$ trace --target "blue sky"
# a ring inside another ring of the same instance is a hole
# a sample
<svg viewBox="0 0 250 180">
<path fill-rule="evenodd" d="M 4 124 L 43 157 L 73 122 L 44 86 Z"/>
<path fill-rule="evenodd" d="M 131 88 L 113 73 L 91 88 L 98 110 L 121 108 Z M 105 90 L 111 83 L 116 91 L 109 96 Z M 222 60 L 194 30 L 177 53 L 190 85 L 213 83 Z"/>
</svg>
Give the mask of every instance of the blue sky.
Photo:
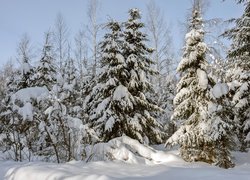
<svg viewBox="0 0 250 180">
<path fill-rule="evenodd" d="M 42 47 L 44 32 L 53 27 L 56 17 L 59 12 L 63 14 L 72 36 L 80 29 L 83 24 L 87 24 L 87 19 L 86 17 L 88 0 L 0 0 L 0 65 L 1 65 L 12 56 L 15 60 L 17 44 L 24 33 L 27 33 L 31 39 L 32 45 L 37 48 Z M 180 48 L 183 36 L 180 30 L 180 22 L 184 22 L 184 20 L 188 10 L 191 6 L 191 0 L 154 0 L 164 13 L 165 19 L 167 23 L 171 24 L 171 29 L 175 48 L 178 49 Z M 146 5 L 150 0 L 101 0 L 101 9 L 99 13 L 99 22 L 105 22 L 109 16 L 115 19 L 123 21 L 127 19 L 127 13 L 128 9 L 136 7 L 139 8 L 145 15 Z M 234 0 L 227 0 L 223 2 L 220 0 L 209 0 L 210 4 L 209 8 L 206 13 L 205 19 L 217 18 L 221 18 L 225 20 L 235 17 L 239 17 L 243 11 L 242 5 L 237 5 Z"/>
</svg>

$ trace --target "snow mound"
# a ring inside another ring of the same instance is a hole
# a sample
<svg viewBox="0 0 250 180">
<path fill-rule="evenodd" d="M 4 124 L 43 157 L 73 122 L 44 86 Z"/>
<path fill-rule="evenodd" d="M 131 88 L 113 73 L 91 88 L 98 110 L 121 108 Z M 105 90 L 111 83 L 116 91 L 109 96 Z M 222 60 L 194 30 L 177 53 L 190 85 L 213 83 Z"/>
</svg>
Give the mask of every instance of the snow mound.
<svg viewBox="0 0 250 180">
<path fill-rule="evenodd" d="M 11 96 L 11 100 L 14 105 L 15 105 L 13 109 L 13 110 L 18 112 L 18 114 L 22 116 L 23 120 L 27 120 L 32 121 L 33 119 L 33 110 L 32 101 L 36 101 L 38 103 L 49 96 L 49 92 L 47 88 L 45 87 L 28 87 L 30 88 L 25 88 L 18 91 L 14 94 Z M 20 102 L 22 103 L 19 103 Z"/>
<path fill-rule="evenodd" d="M 19 108 L 18 111 L 18 112 L 22 117 L 25 121 L 26 120 L 32 121 L 33 119 L 33 107 L 30 102 L 26 102 L 28 103 L 24 104 L 24 106 Z"/>
<path fill-rule="evenodd" d="M 160 164 L 172 162 L 180 162 L 184 161 L 177 156 L 171 153 L 167 153 L 163 151 L 156 150 L 151 147 L 142 144 L 138 141 L 130 138 L 126 136 L 124 136 L 113 139 L 106 143 L 99 143 L 91 147 L 89 146 L 87 149 L 87 161 L 98 161 L 102 160 L 109 161 L 120 161 L 132 164 Z"/>
<path fill-rule="evenodd" d="M 23 73 L 21 74 L 26 74 L 30 72 L 32 68 L 32 66 L 28 63 L 23 63 L 21 66 L 21 70 L 19 70 Z"/>
<path fill-rule="evenodd" d="M 25 88 L 18 91 L 14 94 L 13 94 L 11 98 L 13 103 L 15 100 L 19 100 L 24 103 L 27 102 L 31 102 L 32 99 L 39 101 L 45 97 L 47 97 L 49 94 L 49 92 L 47 88 L 45 87 L 28 87 L 30 88 Z"/>
<path fill-rule="evenodd" d="M 208 80 L 206 72 L 200 69 L 197 69 L 197 73 L 199 84 L 199 86 L 203 89 L 207 89 L 208 84 Z"/>
<path fill-rule="evenodd" d="M 124 57 L 122 57 L 124 56 L 120 54 L 116 54 L 116 58 L 118 61 L 118 63 L 124 63 L 125 61 Z"/>
<path fill-rule="evenodd" d="M 125 109 L 125 108 L 129 108 L 132 109 L 133 107 L 133 99 L 128 90 L 125 86 L 121 85 L 120 85 L 115 89 L 112 99 L 113 97 L 113 101 L 116 101 L 119 105 L 121 107 Z"/>
<path fill-rule="evenodd" d="M 223 96 L 224 95 L 225 95 L 229 92 L 229 88 L 227 84 L 225 83 L 217 83 L 211 90 L 211 92 L 214 98 L 219 98 Z"/>
</svg>

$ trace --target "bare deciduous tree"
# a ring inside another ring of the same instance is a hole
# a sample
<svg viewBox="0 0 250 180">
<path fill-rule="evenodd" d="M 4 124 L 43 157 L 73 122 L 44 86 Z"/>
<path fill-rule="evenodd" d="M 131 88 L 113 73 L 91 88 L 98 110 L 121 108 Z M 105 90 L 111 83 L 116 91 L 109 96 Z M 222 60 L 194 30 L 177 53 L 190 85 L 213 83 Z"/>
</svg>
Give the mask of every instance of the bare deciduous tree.
<svg viewBox="0 0 250 180">
<path fill-rule="evenodd" d="M 176 65 L 172 40 L 169 27 L 167 23 L 165 22 L 163 13 L 161 12 L 160 8 L 155 5 L 154 1 L 151 1 L 147 7 L 147 28 L 149 35 L 152 44 L 151 45 L 154 49 L 153 58 L 156 63 L 156 67 L 159 73 L 154 82 L 155 88 L 156 97 L 155 102 L 156 100 L 157 105 L 164 109 L 164 112 L 157 115 L 157 119 L 164 125 L 164 131 L 170 136 L 175 130 L 175 126 L 170 120 L 173 110 L 173 99 L 175 86 L 175 67 Z"/>
<path fill-rule="evenodd" d="M 165 75 L 170 73 L 173 71 L 174 57 L 172 41 L 170 33 L 170 30 L 167 24 L 164 19 L 163 13 L 161 12 L 160 8 L 155 5 L 154 1 L 150 1 L 150 2 L 147 6 L 147 22 L 146 26 L 149 33 L 151 42 L 154 49 L 153 58 L 154 59 L 156 63 L 157 69 L 159 71 L 160 75 Z"/>
<path fill-rule="evenodd" d="M 18 45 L 17 50 L 17 56 L 18 54 L 17 60 L 20 64 L 27 63 L 29 63 L 31 58 L 33 57 L 32 49 L 29 36 L 26 34 L 24 34 L 21 39 Z"/>
<path fill-rule="evenodd" d="M 75 57 L 79 72 L 81 80 L 83 78 L 84 74 L 88 69 L 88 53 L 87 38 L 85 33 L 83 32 L 85 31 L 80 30 L 75 37 L 75 52 L 74 50 Z"/>
<path fill-rule="evenodd" d="M 56 52 L 58 57 L 59 64 L 59 68 L 61 71 L 63 63 L 65 60 L 67 52 L 67 47 L 69 32 L 68 28 L 64 19 L 62 15 L 62 14 L 59 13 L 57 16 L 55 23 L 54 37 L 55 39 Z"/>
<path fill-rule="evenodd" d="M 94 78 L 96 75 L 97 66 L 98 62 L 98 34 L 101 28 L 101 26 L 98 22 L 97 18 L 98 14 L 98 12 L 100 9 L 100 5 L 99 0 L 89 0 L 89 4 L 87 13 L 89 21 L 89 25 L 87 27 L 88 32 L 90 35 L 91 47 L 90 49 L 92 53 L 91 58 L 93 64 L 92 71 Z"/>
</svg>

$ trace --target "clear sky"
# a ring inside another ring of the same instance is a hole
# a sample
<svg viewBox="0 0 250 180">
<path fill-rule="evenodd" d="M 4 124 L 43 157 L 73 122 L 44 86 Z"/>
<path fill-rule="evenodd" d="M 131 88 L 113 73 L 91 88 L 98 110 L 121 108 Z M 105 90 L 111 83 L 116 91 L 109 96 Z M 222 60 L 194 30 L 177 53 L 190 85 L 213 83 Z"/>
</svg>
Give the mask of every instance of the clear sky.
<svg viewBox="0 0 250 180">
<path fill-rule="evenodd" d="M 12 56 L 15 60 L 17 45 L 21 37 L 24 33 L 28 34 L 34 47 L 41 47 L 43 42 L 44 32 L 53 27 L 56 17 L 59 12 L 63 15 L 70 30 L 72 37 L 78 31 L 83 24 L 87 24 L 87 19 L 86 17 L 88 0 L 0 0 L 0 66 Z M 191 0 L 154 0 L 164 13 L 167 23 L 171 24 L 171 29 L 175 48 L 178 49 L 180 48 L 183 36 L 180 30 L 180 22 L 184 22 L 187 11 L 191 6 Z M 105 22 L 109 16 L 115 19 L 125 21 L 127 17 L 127 13 L 128 9 L 136 7 L 140 9 L 142 13 L 146 11 L 146 5 L 150 0 L 101 0 L 101 9 L 99 13 L 99 22 Z M 235 17 L 239 17 L 243 11 L 242 5 L 237 5 L 234 0 L 227 0 L 223 2 L 220 0 L 208 0 L 210 4 L 209 8 L 206 13 L 205 18 L 209 19 L 214 18 L 221 18 L 225 20 Z"/>
</svg>

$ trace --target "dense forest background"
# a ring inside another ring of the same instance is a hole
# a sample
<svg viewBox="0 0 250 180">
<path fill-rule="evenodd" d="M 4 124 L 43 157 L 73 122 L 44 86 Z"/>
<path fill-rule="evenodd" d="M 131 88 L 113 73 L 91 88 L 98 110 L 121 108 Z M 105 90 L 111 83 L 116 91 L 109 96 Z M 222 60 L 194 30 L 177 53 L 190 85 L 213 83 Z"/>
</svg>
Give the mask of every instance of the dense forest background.
<svg viewBox="0 0 250 180">
<path fill-rule="evenodd" d="M 142 21 L 142 13 L 136 8 L 128 10 L 128 19 L 122 23 L 110 18 L 104 24 L 97 23 L 98 0 L 91 0 L 89 4 L 87 14 L 89 18 L 89 24 L 75 35 L 74 39 L 69 39 L 69 31 L 62 14 L 58 14 L 54 28 L 44 33 L 44 44 L 38 51 L 33 47 L 27 34 L 22 37 L 17 48 L 17 62 L 9 61 L 0 69 L 0 151 L 4 154 L 4 158 L 19 161 L 27 160 L 31 161 L 36 160 L 59 162 L 66 162 L 73 159 L 90 161 L 104 159 L 116 159 L 108 150 L 100 150 L 101 144 L 106 143 L 120 137 L 127 137 L 147 145 L 164 144 L 168 146 L 178 145 L 181 157 L 187 161 L 202 161 L 225 168 L 233 167 L 234 163 L 231 157 L 231 151 L 247 151 L 250 144 L 250 71 L 249 50 L 250 2 L 246 0 L 237 0 L 246 7 L 240 18 L 221 23 L 220 19 L 204 20 L 203 18 L 206 7 L 206 1 L 194 0 L 183 29 L 183 48 L 180 52 L 176 52 L 171 34 L 171 27 L 167 25 L 161 11 L 153 1 L 148 5 L 145 14 L 145 22 Z M 218 35 L 215 27 L 219 28 L 228 24 L 228 29 Z M 127 140 L 125 144 L 130 145 Z"/>
</svg>

